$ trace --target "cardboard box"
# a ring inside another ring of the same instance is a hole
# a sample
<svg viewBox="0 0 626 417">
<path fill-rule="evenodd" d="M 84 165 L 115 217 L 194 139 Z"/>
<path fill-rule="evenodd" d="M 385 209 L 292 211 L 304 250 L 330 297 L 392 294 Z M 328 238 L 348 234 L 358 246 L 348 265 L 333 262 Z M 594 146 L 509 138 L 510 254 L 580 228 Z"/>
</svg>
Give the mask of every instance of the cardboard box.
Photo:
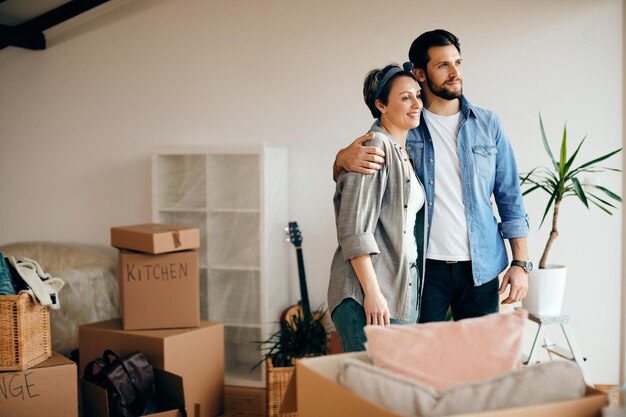
<svg viewBox="0 0 626 417">
<path fill-rule="evenodd" d="M 183 417 L 183 412 L 179 409 L 184 408 L 184 392 L 183 381 L 181 377 L 154 367 L 155 379 L 155 398 L 159 406 L 163 411 L 157 413 L 145 414 L 145 416 L 160 417 Z M 82 411 L 84 416 L 95 417 L 109 417 L 108 395 L 106 390 L 90 382 L 81 379 L 82 405 Z"/>
<path fill-rule="evenodd" d="M 350 416 L 361 417 L 403 417 L 402 415 L 380 407 L 337 383 L 337 376 L 340 368 L 339 364 L 347 357 L 362 355 L 364 353 L 346 353 L 342 354 L 302 359 L 296 362 L 295 377 L 290 381 L 281 410 L 282 413 L 298 411 L 300 417 L 346 417 Z M 607 398 L 605 394 L 589 388 L 585 397 L 580 399 L 519 408 L 498 410 L 479 413 L 458 414 L 453 417 L 597 417 L 607 402 Z"/>
<path fill-rule="evenodd" d="M 123 330 L 119 319 L 79 326 L 80 375 L 82 376 L 86 364 L 97 357 L 101 356 L 105 349 L 110 349 L 122 357 L 134 351 L 142 351 L 150 363 L 154 366 L 180 376 L 183 380 L 185 401 L 188 417 L 213 417 L 223 413 L 224 385 L 224 326 L 220 323 L 201 321 L 199 328 L 183 329 L 146 330 L 127 331 Z"/>
<path fill-rule="evenodd" d="M 198 327 L 200 319 L 199 280 L 198 252 L 193 250 L 155 255 L 151 255 L 135 252 L 120 250 L 119 255 L 120 311 L 125 330 Z"/>
<path fill-rule="evenodd" d="M 151 223 L 129 226 L 111 227 L 111 245 L 118 248 L 134 250 L 146 253 L 157 254 L 192 249 L 196 249 L 200 247 L 200 234 L 199 229 L 183 226 Z"/>
<path fill-rule="evenodd" d="M 77 369 L 75 363 L 57 353 L 53 353 L 52 357 L 30 369 L 24 371 L 0 373 L 0 416 L 15 417 L 40 417 L 44 415 L 48 417 L 78 417 L 78 411 Z"/>
</svg>

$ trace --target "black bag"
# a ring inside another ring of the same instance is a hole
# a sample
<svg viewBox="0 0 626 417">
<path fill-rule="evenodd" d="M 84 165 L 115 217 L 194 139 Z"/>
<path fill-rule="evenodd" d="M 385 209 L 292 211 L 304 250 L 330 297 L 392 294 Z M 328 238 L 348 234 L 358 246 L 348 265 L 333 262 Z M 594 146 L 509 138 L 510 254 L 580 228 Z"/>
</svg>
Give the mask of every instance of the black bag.
<svg viewBox="0 0 626 417">
<path fill-rule="evenodd" d="M 101 358 L 97 358 L 86 365 L 83 378 L 88 381 L 105 389 L 107 393 L 110 417 L 135 417 L 160 411 L 154 399 L 154 369 L 141 352 L 135 352 L 121 358 L 112 351 L 107 349 Z M 99 372 L 94 374 L 95 365 L 100 368 Z"/>
</svg>

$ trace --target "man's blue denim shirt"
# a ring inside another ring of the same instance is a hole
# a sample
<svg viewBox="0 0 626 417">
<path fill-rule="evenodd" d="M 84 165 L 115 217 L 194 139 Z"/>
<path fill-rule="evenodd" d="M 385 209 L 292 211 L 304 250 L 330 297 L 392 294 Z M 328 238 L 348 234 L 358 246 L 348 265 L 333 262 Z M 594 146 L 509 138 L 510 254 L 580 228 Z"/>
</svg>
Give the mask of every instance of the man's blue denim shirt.
<svg viewBox="0 0 626 417">
<path fill-rule="evenodd" d="M 518 171 L 512 148 L 498 118 L 493 112 L 474 106 L 461 95 L 460 102 L 461 114 L 457 145 L 457 149 L 460 165 L 463 200 L 467 222 L 473 275 L 475 285 L 481 285 L 497 277 L 508 265 L 508 257 L 503 239 L 526 237 L 529 231 L 529 225 L 523 202 Z M 428 227 L 429 232 L 435 205 L 435 156 L 431 137 L 422 114 L 420 126 L 409 131 L 407 139 L 407 150 L 414 163 L 415 169 L 426 190 L 426 199 L 429 206 Z M 491 202 L 492 194 L 501 220 L 500 224 L 494 213 Z"/>
</svg>

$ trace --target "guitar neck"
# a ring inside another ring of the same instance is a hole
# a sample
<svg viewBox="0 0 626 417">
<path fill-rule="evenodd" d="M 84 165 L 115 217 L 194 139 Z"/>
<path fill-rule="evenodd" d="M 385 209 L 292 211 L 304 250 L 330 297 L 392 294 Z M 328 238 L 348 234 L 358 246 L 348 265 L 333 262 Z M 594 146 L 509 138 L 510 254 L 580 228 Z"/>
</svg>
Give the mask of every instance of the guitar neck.
<svg viewBox="0 0 626 417">
<path fill-rule="evenodd" d="M 301 247 L 296 248 L 298 267 L 299 279 L 301 298 L 302 308 L 305 318 L 311 318 L 311 312 L 306 281 L 305 271 L 304 266 L 303 253 Z"/>
</svg>

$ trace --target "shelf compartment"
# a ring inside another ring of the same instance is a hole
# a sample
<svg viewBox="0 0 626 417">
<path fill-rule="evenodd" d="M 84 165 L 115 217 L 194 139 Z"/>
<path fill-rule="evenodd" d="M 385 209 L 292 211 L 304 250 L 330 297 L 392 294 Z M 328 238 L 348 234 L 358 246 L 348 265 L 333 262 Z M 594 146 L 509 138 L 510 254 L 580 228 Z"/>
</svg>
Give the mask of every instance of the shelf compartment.
<svg viewBox="0 0 626 417">
<path fill-rule="evenodd" d="M 222 209 L 260 209 L 260 160 L 258 154 L 213 154 L 208 156 L 207 163 L 207 187 L 208 192 L 207 206 L 211 208 L 218 207 Z"/>
<path fill-rule="evenodd" d="M 209 320 L 233 324 L 260 325 L 261 310 L 260 305 L 260 276 L 259 272 L 252 271 L 218 270 L 211 269 L 208 278 L 207 298 L 208 302 L 208 314 Z"/>
<path fill-rule="evenodd" d="M 199 209 L 207 206 L 206 193 L 206 155 L 158 155 L 156 175 L 158 179 L 159 186 L 156 197 L 159 207 L 190 209 Z"/>
<path fill-rule="evenodd" d="M 208 216 L 207 228 L 210 232 L 207 242 L 208 258 L 208 265 L 221 265 L 227 267 L 260 267 L 260 215 L 255 213 L 213 213 Z"/>
<path fill-rule="evenodd" d="M 257 383 L 263 381 L 263 363 L 253 370 L 252 369 L 262 358 L 262 353 L 259 349 L 258 343 L 253 342 L 261 340 L 261 329 L 246 327 L 230 327 L 225 327 L 225 360 L 226 378 L 227 384 L 229 379 L 243 380 Z"/>
</svg>

